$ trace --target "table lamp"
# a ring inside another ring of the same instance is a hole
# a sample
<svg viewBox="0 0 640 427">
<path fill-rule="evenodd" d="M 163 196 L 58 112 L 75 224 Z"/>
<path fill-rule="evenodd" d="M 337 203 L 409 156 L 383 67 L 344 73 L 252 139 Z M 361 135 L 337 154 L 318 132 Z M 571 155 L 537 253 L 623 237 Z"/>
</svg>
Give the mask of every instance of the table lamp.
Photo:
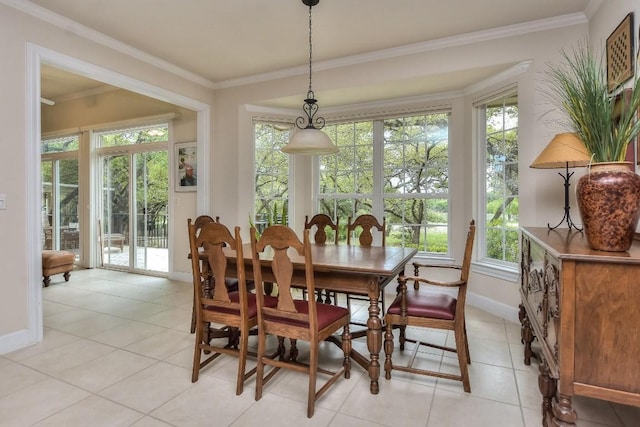
<svg viewBox="0 0 640 427">
<path fill-rule="evenodd" d="M 569 173 L 569 168 L 580 167 L 584 167 L 590 163 L 590 157 L 586 148 L 576 133 L 562 133 L 555 136 L 530 166 L 532 168 L 542 168 L 546 169 L 565 168 L 567 174 L 558 173 L 564 180 L 565 199 L 564 214 L 563 218 L 557 225 L 553 227 L 548 224 L 548 228 L 552 230 L 560 226 L 563 222 L 567 222 L 569 229 L 574 228 L 578 231 L 582 231 L 582 228 L 578 228 L 573 222 L 570 215 L 569 193 L 570 179 L 574 172 Z"/>
</svg>

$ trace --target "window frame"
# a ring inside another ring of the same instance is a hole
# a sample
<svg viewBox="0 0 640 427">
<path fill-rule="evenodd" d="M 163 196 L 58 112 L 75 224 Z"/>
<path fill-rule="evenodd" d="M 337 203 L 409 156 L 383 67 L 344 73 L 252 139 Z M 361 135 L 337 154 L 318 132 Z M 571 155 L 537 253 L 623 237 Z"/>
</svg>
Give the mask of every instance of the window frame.
<svg viewBox="0 0 640 427">
<path fill-rule="evenodd" d="M 385 132 L 385 121 L 391 119 L 401 119 L 419 116 L 425 116 L 443 114 L 447 117 L 447 172 L 451 172 L 451 127 L 452 108 L 448 106 L 443 108 L 433 109 L 421 109 L 413 111 L 405 111 L 378 116 L 331 122 L 329 125 L 354 124 L 367 121 L 372 123 L 373 164 L 372 169 L 374 176 L 372 193 L 362 194 L 345 193 L 341 194 L 334 194 L 327 198 L 320 193 L 320 158 L 314 159 L 313 200 L 314 209 L 320 213 L 319 199 L 331 199 L 337 200 L 344 199 L 370 199 L 372 203 L 372 214 L 381 219 L 384 215 L 385 201 L 391 199 L 401 200 L 418 198 L 427 200 L 434 199 L 446 199 L 447 203 L 447 247 L 446 252 L 430 252 L 419 250 L 417 257 L 425 259 L 433 258 L 443 262 L 451 261 L 452 246 L 451 237 L 452 233 L 451 226 L 452 215 L 451 208 L 452 201 L 450 176 L 448 176 L 448 184 L 446 192 L 434 193 L 427 192 L 399 194 L 390 197 L 392 193 L 386 193 L 384 189 L 385 171 L 384 162 Z M 402 227 L 405 223 L 395 223 L 391 225 L 398 225 Z M 389 226 L 389 218 L 387 218 L 387 226 Z M 413 143 L 414 139 L 406 142 Z"/>
<path fill-rule="evenodd" d="M 475 208 L 477 221 L 476 258 L 473 263 L 473 271 L 513 282 L 517 282 L 519 278 L 519 272 L 520 244 L 517 245 L 518 251 L 515 262 L 507 261 L 489 257 L 487 252 L 487 221 L 486 216 L 488 199 L 486 190 L 487 182 L 486 176 L 487 164 L 487 135 L 486 110 L 488 103 L 514 96 L 519 99 L 518 85 L 511 85 L 493 93 L 473 103 L 473 111 L 476 124 L 475 128 L 474 143 L 476 147 L 476 184 L 477 204 Z M 520 173 L 518 173 L 518 201 L 520 197 L 520 184 L 519 179 Z M 518 124 L 516 128 L 520 128 L 520 111 L 518 111 Z M 520 215 L 518 212 L 518 242 L 519 240 L 519 229 Z M 519 166 L 519 157 L 515 163 Z"/>
</svg>

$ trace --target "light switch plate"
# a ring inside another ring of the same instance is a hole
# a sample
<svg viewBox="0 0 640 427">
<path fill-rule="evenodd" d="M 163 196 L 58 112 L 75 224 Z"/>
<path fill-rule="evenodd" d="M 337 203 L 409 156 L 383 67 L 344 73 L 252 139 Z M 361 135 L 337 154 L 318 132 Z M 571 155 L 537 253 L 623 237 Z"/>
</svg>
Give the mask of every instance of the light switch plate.
<svg viewBox="0 0 640 427">
<path fill-rule="evenodd" d="M 6 210 L 6 194 L 4 193 L 0 193 L 0 210 Z"/>
</svg>

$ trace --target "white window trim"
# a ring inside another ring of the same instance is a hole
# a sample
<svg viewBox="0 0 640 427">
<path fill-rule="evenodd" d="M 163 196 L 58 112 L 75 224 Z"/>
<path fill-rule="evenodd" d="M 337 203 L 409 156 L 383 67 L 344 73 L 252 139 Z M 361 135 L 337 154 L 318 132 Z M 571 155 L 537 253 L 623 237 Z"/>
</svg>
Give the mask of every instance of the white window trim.
<svg viewBox="0 0 640 427">
<path fill-rule="evenodd" d="M 519 262 L 512 263 L 488 258 L 486 252 L 486 229 L 485 208 L 487 203 L 486 198 L 486 181 L 484 176 L 486 153 L 486 145 L 478 142 L 486 140 L 486 122 L 480 119 L 482 110 L 486 112 L 484 107 L 487 102 L 514 92 L 518 94 L 517 84 L 509 84 L 502 88 L 476 100 L 472 103 L 474 127 L 475 131 L 473 138 L 475 150 L 475 169 L 477 203 L 475 207 L 477 222 L 477 257 L 472 263 L 472 271 L 516 283 L 520 276 Z"/>
</svg>

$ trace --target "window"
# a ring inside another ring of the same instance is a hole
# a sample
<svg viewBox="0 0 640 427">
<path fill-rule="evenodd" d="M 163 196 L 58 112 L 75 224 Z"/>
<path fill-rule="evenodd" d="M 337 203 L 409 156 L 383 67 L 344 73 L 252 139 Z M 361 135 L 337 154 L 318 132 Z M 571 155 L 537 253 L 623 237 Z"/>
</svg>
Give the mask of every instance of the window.
<svg viewBox="0 0 640 427">
<path fill-rule="evenodd" d="M 481 234 L 480 247 L 483 258 L 491 262 L 503 263 L 507 266 L 517 267 L 518 255 L 518 230 L 519 222 L 518 199 L 518 111 L 517 94 L 509 93 L 479 105 L 480 140 L 481 148 L 480 153 L 481 171 L 484 171 L 479 188 L 481 194 L 479 212 L 484 212 L 479 219 L 479 225 L 485 232 Z"/>
<path fill-rule="evenodd" d="M 264 123 L 254 123 L 256 172 L 255 177 L 255 199 L 254 203 L 255 215 L 255 225 L 260 232 L 267 224 L 279 223 L 288 224 L 289 174 L 289 156 L 279 150 L 288 142 L 291 129 L 291 125 L 284 125 Z"/>
<path fill-rule="evenodd" d="M 319 156 L 319 166 L 317 195 L 318 211 L 340 219 L 345 227 L 347 217 L 369 212 L 387 220 L 387 245 L 414 247 L 423 253 L 448 254 L 448 220 L 449 214 L 448 175 L 448 128 L 449 112 L 439 112 L 376 120 L 327 125 L 324 129 L 340 149 L 336 155 Z"/>
</svg>

